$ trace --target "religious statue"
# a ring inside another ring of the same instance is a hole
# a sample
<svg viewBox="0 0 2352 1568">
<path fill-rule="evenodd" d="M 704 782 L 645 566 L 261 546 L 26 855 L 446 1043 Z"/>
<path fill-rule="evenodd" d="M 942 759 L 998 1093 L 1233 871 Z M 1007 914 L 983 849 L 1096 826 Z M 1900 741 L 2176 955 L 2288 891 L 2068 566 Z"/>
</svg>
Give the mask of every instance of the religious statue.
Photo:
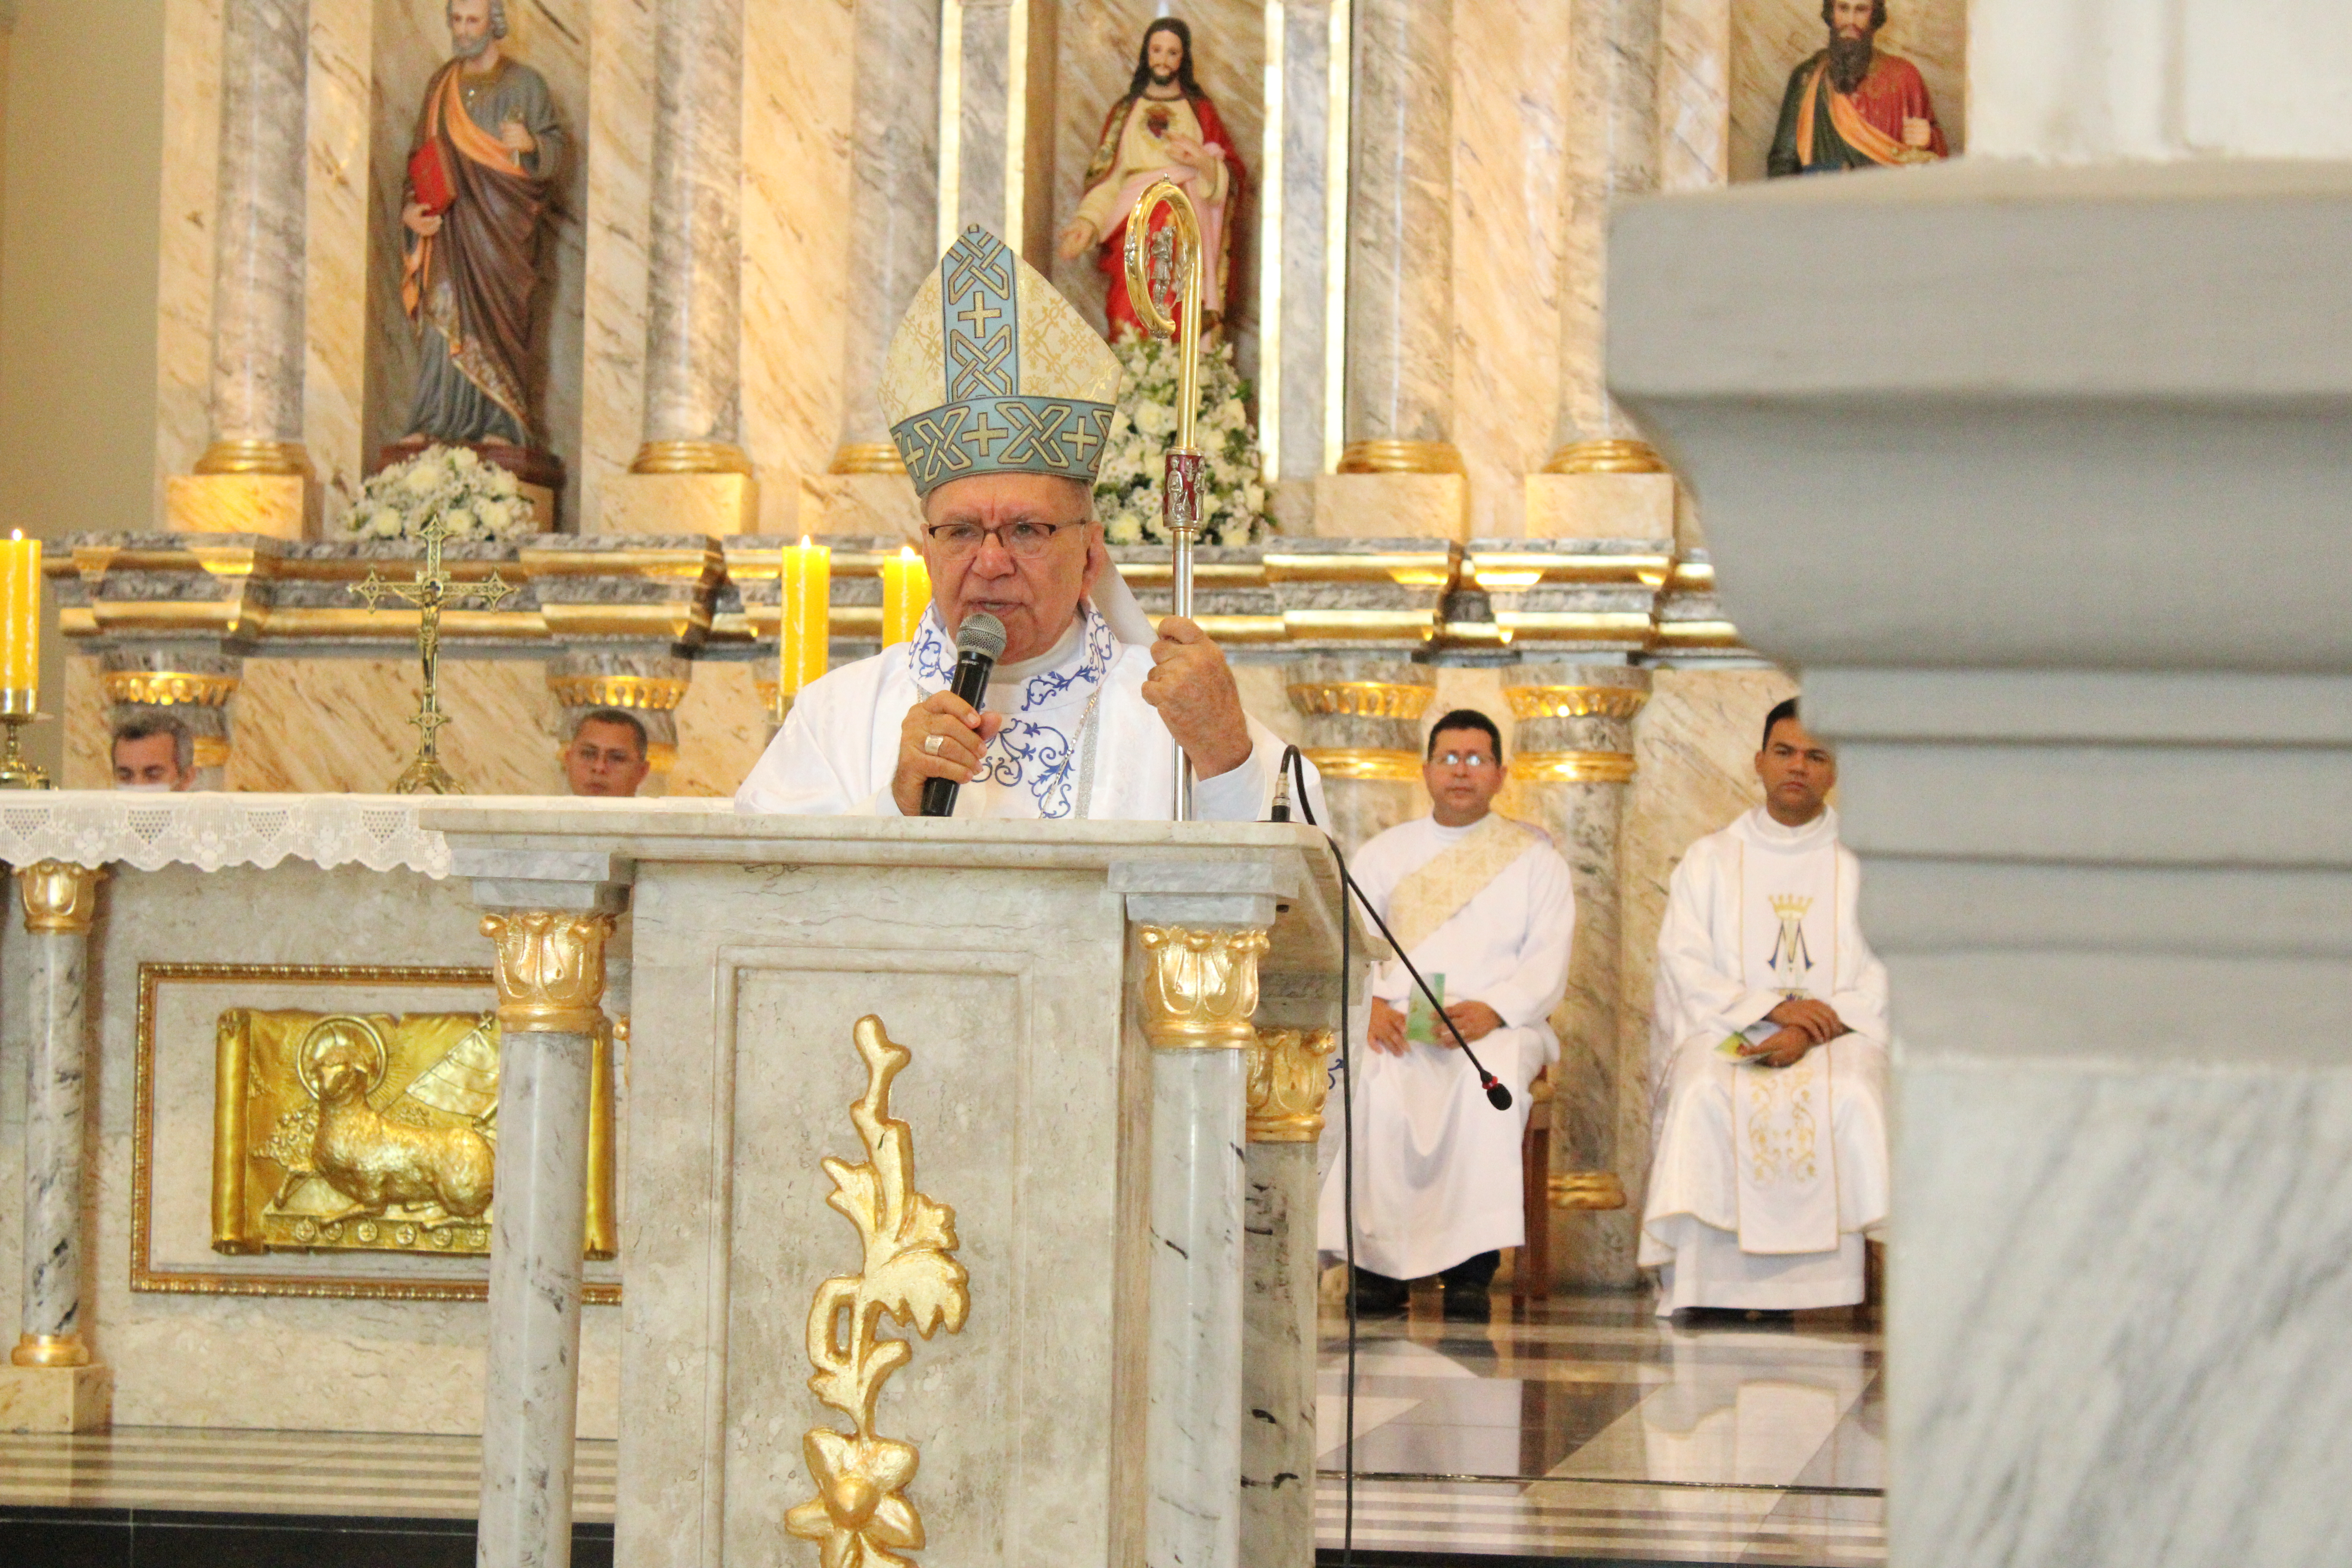
<svg viewBox="0 0 2352 1568">
<path fill-rule="evenodd" d="M 1804 60 L 1791 72 L 1767 165 L 1768 176 L 1837 172 L 1853 168 L 1925 163 L 1948 157 L 1948 148 L 1920 72 L 1910 61 L 1874 47 L 1874 38 L 1888 18 L 1885 0 L 1823 0 L 1822 16 L 1830 30 L 1826 48 Z"/>
<path fill-rule="evenodd" d="M 1195 80 L 1191 30 L 1182 20 L 1162 17 L 1149 25 L 1129 90 L 1108 112 L 1085 177 L 1086 188 L 1076 215 L 1059 235 L 1058 254 L 1076 258 L 1090 245 L 1097 247 L 1097 265 L 1109 281 L 1106 305 L 1109 337 L 1141 332 L 1141 325 L 1129 295 L 1122 255 L 1127 217 L 1138 196 L 1157 179 L 1171 180 L 1185 189 L 1199 214 L 1205 266 L 1202 280 L 1202 327 L 1214 328 L 1222 319 L 1232 258 L 1233 238 L 1247 177 L 1232 136 Z M 1168 221 L 1164 213 L 1154 220 L 1155 231 Z"/>
<path fill-rule="evenodd" d="M 425 93 L 404 185 L 401 301 L 421 337 L 421 363 L 405 437 L 387 457 L 403 456 L 431 442 L 536 447 L 528 403 L 532 384 L 532 308 L 554 177 L 562 163 L 565 141 L 543 76 L 503 53 L 507 0 L 448 0 L 446 16 L 455 55 L 433 77 Z"/>
</svg>

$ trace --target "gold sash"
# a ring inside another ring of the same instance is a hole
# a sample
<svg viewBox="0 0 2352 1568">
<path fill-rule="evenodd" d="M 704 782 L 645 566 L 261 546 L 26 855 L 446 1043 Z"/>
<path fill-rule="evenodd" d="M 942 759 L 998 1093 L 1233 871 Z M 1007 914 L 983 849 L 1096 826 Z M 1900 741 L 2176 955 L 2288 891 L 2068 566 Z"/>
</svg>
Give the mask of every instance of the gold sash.
<svg viewBox="0 0 2352 1568">
<path fill-rule="evenodd" d="M 1829 65 L 1825 57 L 1806 83 L 1796 132 L 1799 168 L 1809 167 L 1812 162 L 1815 104 L 1822 96 L 1827 99 L 1832 124 L 1841 139 L 1879 165 L 1889 166 L 1936 162 L 1935 155 L 1929 150 L 1912 148 L 1866 121 L 1851 96 L 1832 89 L 1825 94 L 1820 91 Z"/>
<path fill-rule="evenodd" d="M 1409 952 L 1444 924 L 1530 847 L 1545 839 L 1536 829 L 1497 814 L 1490 814 L 1476 828 L 1400 880 L 1390 900 L 1386 920 L 1398 942 Z"/>
</svg>

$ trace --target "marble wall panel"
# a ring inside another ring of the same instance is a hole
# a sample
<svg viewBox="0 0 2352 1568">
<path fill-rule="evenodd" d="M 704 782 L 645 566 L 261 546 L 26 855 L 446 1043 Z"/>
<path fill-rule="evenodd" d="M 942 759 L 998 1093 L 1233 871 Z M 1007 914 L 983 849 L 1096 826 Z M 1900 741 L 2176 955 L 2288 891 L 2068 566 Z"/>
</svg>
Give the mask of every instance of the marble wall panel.
<svg viewBox="0 0 2352 1568">
<path fill-rule="evenodd" d="M 307 221 L 303 435 L 321 492 L 323 527 L 334 530 L 367 471 L 362 424 L 365 393 L 366 298 L 373 0 L 310 0 L 310 47 L 308 90 Z"/>
<path fill-rule="evenodd" d="M 106 887 L 93 944 L 90 1242 L 85 1318 L 99 1358 L 115 1370 L 114 1420 L 128 1425 L 468 1433 L 479 1431 L 486 1311 L 484 1304 L 135 1292 L 130 1289 L 137 966 L 142 961 L 338 963 L 362 953 L 381 963 L 486 964 L 488 958 L 465 885 L 350 868 L 331 872 L 292 861 L 271 870 L 120 872 Z M 213 1083 L 211 1030 L 179 1028 L 158 1033 L 155 1166 L 163 1224 L 151 1242 L 151 1257 L 183 1266 L 210 1257 L 202 1206 L 208 1182 Z M 618 1310 L 597 1306 L 585 1313 L 582 1351 L 581 1435 L 611 1437 L 618 1431 Z M 22 1159 L 22 1086 L 0 1092 L 0 1170 L 16 1170 Z M 0 931 L 0 964 L 12 978 L 21 975 L 26 942 L 12 890 Z M 21 1186 L 0 1181 L 0 1234 L 13 1238 L 20 1225 Z M 219 1005 L 318 1005 L 250 984 Z M 266 1374 L 224 1380 L 221 1367 L 266 1367 Z M 295 1269 L 303 1260 L 289 1255 L 269 1261 Z"/>
<path fill-rule="evenodd" d="M 1185 20 L 1193 34 L 1195 79 L 1234 139 L 1250 183 L 1248 200 L 1237 215 L 1235 268 L 1228 280 L 1230 333 L 1244 377 L 1255 381 L 1258 374 L 1257 276 L 1259 192 L 1264 163 L 1265 37 L 1263 0 L 1185 0 L 1172 5 L 1149 0 L 1059 0 L 1057 51 L 1054 82 L 1050 205 L 1055 232 L 1067 222 L 1083 193 L 1084 175 L 1109 109 L 1128 90 L 1146 26 L 1160 14 Z M 1091 249 L 1075 260 L 1055 259 L 1050 275 L 1058 288 L 1099 324 L 1107 286 Z"/>
<path fill-rule="evenodd" d="M 1729 157 L 1731 21 L 1729 0 L 1664 0 L 1660 14 L 1658 188 L 1668 191 L 1710 188 L 1727 182 Z"/>
<path fill-rule="evenodd" d="M 772 727 L 754 690 L 755 667 L 748 662 L 707 660 L 697 662 L 688 692 L 676 712 L 678 739 L 678 760 L 665 793 L 671 795 L 730 796 L 765 749 Z"/>
<path fill-rule="evenodd" d="M 591 0 L 588 101 L 585 119 L 591 155 L 586 167 L 587 216 L 583 248 L 583 301 L 581 428 L 577 454 L 566 454 L 582 502 L 573 525 L 584 533 L 599 531 L 604 484 L 625 470 L 640 445 L 643 428 L 648 255 L 650 132 L 654 113 L 655 22 L 650 0 Z"/>
<path fill-rule="evenodd" d="M 545 77 L 559 115 L 571 140 L 552 205 L 551 248 L 541 268 L 552 276 L 536 297 L 535 342 L 541 345 L 545 379 L 533 402 L 538 437 L 567 463 L 567 486 L 560 505 L 566 520 L 579 516 L 585 278 L 584 242 L 592 160 L 590 85 L 591 0 L 538 0 L 507 7 L 511 30 L 500 48 Z M 416 338 L 402 310 L 398 289 L 401 250 L 398 217 L 407 158 L 424 89 L 449 55 L 445 0 L 374 0 L 366 264 L 367 359 L 362 443 L 366 459 L 404 433 L 416 373 Z"/>
<path fill-rule="evenodd" d="M 1562 182 L 1566 170 L 1565 118 L 1570 83 L 1569 9 L 1558 0 L 1454 0 L 1454 287 L 1455 346 L 1453 436 L 1469 470 L 1472 537 L 1517 537 L 1525 531 L 1523 476 L 1540 468 L 1553 446 L 1561 374 L 1559 315 L 1563 287 Z"/>
<path fill-rule="evenodd" d="M 854 82 L 846 63 L 854 58 L 853 9 L 840 0 L 746 0 L 741 279 L 741 438 L 761 481 L 761 532 L 802 532 L 799 476 L 824 474 L 840 434 L 847 279 Z"/>
<path fill-rule="evenodd" d="M 1729 178 L 1736 182 L 1761 178 L 1790 70 L 1825 45 L 1826 30 L 1815 0 L 1732 0 L 1730 17 L 1730 110 Z M 1888 0 L 1888 21 L 1878 36 L 1878 46 L 1911 60 L 1919 68 L 1952 151 L 1959 153 L 1966 146 L 1966 0 Z"/>
<path fill-rule="evenodd" d="M 161 219 L 158 262 L 157 414 L 153 519 L 159 527 L 165 516 L 165 485 L 172 475 L 187 473 L 208 444 L 215 201 L 217 185 L 220 56 L 223 26 L 221 0 L 166 0 L 163 122 L 160 174 Z"/>
<path fill-rule="evenodd" d="M 415 731 L 408 721 L 421 691 L 421 675 L 414 659 L 249 659 L 238 695 L 234 747 L 226 782 L 232 790 L 375 793 L 387 788 L 414 754 Z M 562 794 L 557 708 L 545 685 L 544 667 L 537 660 L 445 660 L 440 667 L 442 707 L 451 721 L 442 731 L 441 759 L 470 794 Z"/>
</svg>

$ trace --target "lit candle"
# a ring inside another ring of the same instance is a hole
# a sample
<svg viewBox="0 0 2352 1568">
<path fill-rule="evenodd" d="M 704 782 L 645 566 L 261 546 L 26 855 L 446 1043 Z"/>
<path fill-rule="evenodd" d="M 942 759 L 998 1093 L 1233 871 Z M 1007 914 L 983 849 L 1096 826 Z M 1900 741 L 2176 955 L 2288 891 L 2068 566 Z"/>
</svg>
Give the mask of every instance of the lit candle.
<svg viewBox="0 0 2352 1568">
<path fill-rule="evenodd" d="M 789 698 L 824 673 L 829 658 L 830 552 L 828 547 L 814 545 L 805 534 L 799 545 L 782 548 L 780 574 L 779 691 Z"/>
<path fill-rule="evenodd" d="M 903 546 L 897 557 L 884 560 L 884 597 L 882 642 L 887 645 L 912 640 L 921 616 L 930 601 L 931 591 L 927 564 L 910 546 Z"/>
<path fill-rule="evenodd" d="M 34 708 L 37 684 L 41 605 L 41 542 L 25 539 L 20 531 L 12 531 L 10 537 L 0 544 L 0 617 L 5 617 L 5 650 L 0 650 L 0 659 L 5 659 L 5 689 L 16 699 L 10 704 L 13 710 L 29 711 Z"/>
</svg>

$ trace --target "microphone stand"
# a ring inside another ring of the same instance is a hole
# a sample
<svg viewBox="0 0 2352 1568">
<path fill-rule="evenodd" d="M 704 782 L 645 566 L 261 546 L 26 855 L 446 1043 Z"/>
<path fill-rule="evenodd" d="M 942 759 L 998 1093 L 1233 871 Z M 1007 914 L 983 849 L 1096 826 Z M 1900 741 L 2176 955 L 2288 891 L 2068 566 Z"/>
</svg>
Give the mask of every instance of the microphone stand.
<svg viewBox="0 0 2352 1568">
<path fill-rule="evenodd" d="M 1124 257 L 1129 295 L 1139 318 L 1154 338 L 1177 340 L 1180 354 L 1176 441 L 1166 455 L 1163 479 L 1163 522 L 1171 541 L 1171 615 L 1191 619 L 1193 597 L 1193 551 L 1200 521 L 1200 483 L 1204 457 L 1195 445 L 1201 300 L 1203 258 L 1200 222 L 1192 199 L 1178 184 L 1164 179 L 1153 183 L 1140 194 L 1127 221 Z M 1151 288 L 1150 260 L 1171 264 L 1181 277 L 1181 317 L 1172 320 Z M 1193 771 L 1181 745 L 1174 762 L 1174 820 L 1194 820 Z M 1150 222 L 1163 205 L 1169 210 L 1171 226 L 1154 237 Z"/>
</svg>

